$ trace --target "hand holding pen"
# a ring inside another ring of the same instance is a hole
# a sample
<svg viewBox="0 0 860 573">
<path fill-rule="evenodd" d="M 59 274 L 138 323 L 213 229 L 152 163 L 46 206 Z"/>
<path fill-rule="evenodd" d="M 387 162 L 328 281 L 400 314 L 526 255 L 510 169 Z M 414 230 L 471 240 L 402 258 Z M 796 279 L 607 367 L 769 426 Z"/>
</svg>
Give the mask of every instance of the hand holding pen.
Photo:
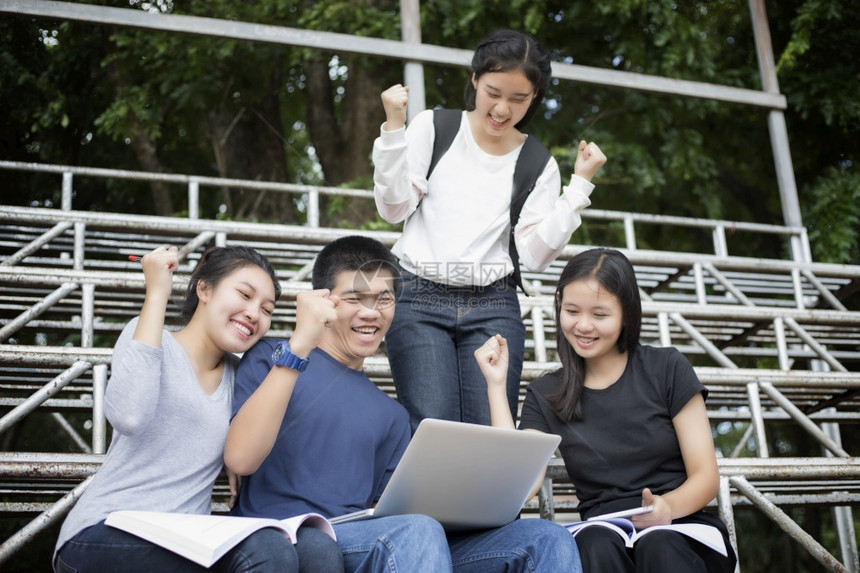
<svg viewBox="0 0 860 573">
<path fill-rule="evenodd" d="M 172 293 L 173 277 L 174 272 L 178 267 L 178 248 L 163 246 L 155 249 L 149 253 L 139 258 L 143 268 L 146 287 L 145 299 L 141 310 L 140 319 L 134 333 L 134 339 L 156 348 L 160 348 L 166 309 Z"/>
<path fill-rule="evenodd" d="M 130 260 L 134 257 L 141 262 L 145 278 L 147 299 L 151 296 L 162 298 L 166 302 L 170 297 L 172 292 L 173 274 L 178 267 L 178 249 L 174 246 L 162 246 L 141 257 L 133 255 L 129 256 Z"/>
</svg>

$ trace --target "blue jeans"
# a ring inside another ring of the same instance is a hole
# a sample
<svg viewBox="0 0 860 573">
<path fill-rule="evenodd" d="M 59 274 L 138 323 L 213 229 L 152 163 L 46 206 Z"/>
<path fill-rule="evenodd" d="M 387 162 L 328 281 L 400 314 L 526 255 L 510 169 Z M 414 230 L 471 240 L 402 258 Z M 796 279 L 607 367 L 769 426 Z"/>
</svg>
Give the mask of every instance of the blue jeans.
<svg viewBox="0 0 860 573">
<path fill-rule="evenodd" d="M 512 416 L 516 419 L 525 340 L 525 331 L 514 281 L 511 276 L 487 286 L 457 288 L 432 282 L 403 270 L 403 282 L 392 324 L 384 340 L 398 399 L 410 413 L 413 431 L 421 420 L 428 417 L 490 425 L 490 419 L 486 385 L 473 353 L 492 336 L 498 333 L 507 339 L 510 354 L 508 370 L 507 391 Z"/>
<path fill-rule="evenodd" d="M 160 573 L 187 572 L 247 573 L 280 572 L 284 573 L 326 571 L 343 571 L 342 557 L 337 545 L 330 537 L 315 529 L 299 528 L 298 542 L 295 546 L 281 533 L 273 529 L 262 529 L 249 536 L 207 569 L 166 549 L 118 529 L 106 526 L 103 521 L 82 531 L 62 546 L 55 559 L 54 569 L 59 573 L 85 572 L 102 573 L 108 571 L 120 573 L 142 573 L 156 571 Z"/>
<path fill-rule="evenodd" d="M 475 532 L 448 534 L 453 567 L 455 573 L 508 573 L 531 572 L 556 573 L 583 573 L 577 545 L 572 536 L 563 526 L 543 519 L 527 518 L 516 520 L 499 528 Z"/>
<path fill-rule="evenodd" d="M 423 572 L 434 573 L 451 571 L 451 559 L 443 527 L 435 520 L 425 515 L 402 515 L 359 520 L 335 525 L 334 529 L 342 552 L 346 571 L 353 573 L 416 573 Z"/>
<path fill-rule="evenodd" d="M 560 525 L 542 519 L 519 519 L 500 528 L 446 535 L 438 522 L 424 515 L 403 515 L 355 521 L 334 526 L 343 555 L 346 571 L 353 573 L 438 573 L 451 570 L 457 573 L 532 572 L 559 573 L 582 573 L 577 547 L 572 535 Z"/>
</svg>

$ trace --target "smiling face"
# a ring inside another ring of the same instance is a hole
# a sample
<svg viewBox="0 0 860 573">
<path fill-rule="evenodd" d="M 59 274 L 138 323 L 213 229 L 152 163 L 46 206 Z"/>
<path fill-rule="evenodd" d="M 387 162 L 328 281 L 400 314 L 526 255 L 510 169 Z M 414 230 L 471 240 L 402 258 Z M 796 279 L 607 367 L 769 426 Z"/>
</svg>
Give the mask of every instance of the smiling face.
<svg viewBox="0 0 860 573">
<path fill-rule="evenodd" d="M 521 70 L 516 69 L 505 72 L 488 72 L 477 78 L 473 75 L 472 81 L 476 91 L 475 106 L 474 112 L 477 116 L 485 133 L 491 137 L 502 137 L 510 133 L 512 128 L 525 116 L 535 96 L 535 90 L 534 86 Z"/>
<path fill-rule="evenodd" d="M 559 323 L 566 339 L 576 354 L 589 362 L 621 357 L 617 344 L 623 325 L 623 314 L 619 298 L 605 290 L 595 278 L 572 281 L 564 287 L 561 301 Z"/>
<path fill-rule="evenodd" d="M 241 353 L 247 350 L 269 331 L 275 304 L 275 290 L 272 280 L 266 271 L 254 265 L 248 265 L 240 268 L 227 275 L 213 287 L 201 281 L 198 285 L 199 307 L 206 315 L 206 333 L 216 347 L 225 352 Z"/>
<path fill-rule="evenodd" d="M 390 271 L 383 267 L 371 273 L 359 271 L 343 271 L 336 275 L 335 285 L 330 291 L 341 300 L 336 308 L 338 318 L 326 331 L 319 347 L 347 367 L 359 370 L 363 367 L 364 359 L 375 354 L 393 319 L 395 296 L 394 279 Z"/>
</svg>

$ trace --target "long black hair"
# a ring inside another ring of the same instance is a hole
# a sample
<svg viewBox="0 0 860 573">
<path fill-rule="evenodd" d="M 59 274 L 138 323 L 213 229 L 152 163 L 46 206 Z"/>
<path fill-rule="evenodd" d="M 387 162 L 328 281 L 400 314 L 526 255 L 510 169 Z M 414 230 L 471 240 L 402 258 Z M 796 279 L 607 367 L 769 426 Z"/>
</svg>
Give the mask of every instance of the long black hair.
<svg viewBox="0 0 860 573">
<path fill-rule="evenodd" d="M 522 32 L 507 29 L 503 29 L 495 32 L 480 42 L 474 52 L 471 64 L 471 70 L 476 81 L 485 73 L 506 72 L 520 69 L 534 87 L 535 96 L 525 115 L 515 126 L 518 130 L 527 124 L 541 104 L 551 79 L 551 60 L 535 38 Z M 475 109 L 476 92 L 470 75 L 466 85 L 466 109 L 470 111 Z"/>
<path fill-rule="evenodd" d="M 201 257 L 190 278 L 186 293 L 186 297 L 181 307 L 181 316 L 187 323 L 193 316 L 199 303 L 199 298 L 197 294 L 197 285 L 201 281 L 214 288 L 223 279 L 238 269 L 250 266 L 257 266 L 267 273 L 271 279 L 275 290 L 275 299 L 280 298 L 281 288 L 273 268 L 267 258 L 252 248 L 240 246 L 231 246 L 229 247 L 212 247 L 206 250 Z"/>
<path fill-rule="evenodd" d="M 628 351 L 637 345 L 640 337 L 642 317 L 641 301 L 634 270 L 628 259 L 619 251 L 607 248 L 594 248 L 578 254 L 569 261 L 561 273 L 555 295 L 555 319 L 558 353 L 562 366 L 560 371 L 562 383 L 558 392 L 548 397 L 550 406 L 559 418 L 566 421 L 582 418 L 581 397 L 584 386 L 584 359 L 576 354 L 564 335 L 561 325 L 561 310 L 564 288 L 572 282 L 593 279 L 604 289 L 618 299 L 622 313 L 622 327 L 616 345 L 619 352 Z"/>
</svg>

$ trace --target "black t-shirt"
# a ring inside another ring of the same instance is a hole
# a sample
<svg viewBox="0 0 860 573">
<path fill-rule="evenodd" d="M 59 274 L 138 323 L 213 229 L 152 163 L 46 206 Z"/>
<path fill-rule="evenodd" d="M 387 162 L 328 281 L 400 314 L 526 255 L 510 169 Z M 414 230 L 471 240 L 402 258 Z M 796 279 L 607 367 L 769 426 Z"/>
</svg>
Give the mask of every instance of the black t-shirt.
<svg viewBox="0 0 860 573">
<path fill-rule="evenodd" d="M 562 436 L 560 450 L 569 476 L 576 489 L 582 518 L 641 505 L 641 491 L 647 486 L 654 494 L 664 494 L 680 486 L 686 479 L 686 473 L 672 419 L 700 391 L 707 397 L 707 391 L 699 380 L 687 359 L 675 348 L 660 348 L 638 345 L 630 351 L 625 371 L 616 382 L 607 388 L 599 390 L 585 388 L 582 397 L 583 419 L 563 423 L 550 408 L 546 398 L 559 390 L 561 382 L 560 372 L 547 374 L 529 385 L 522 410 L 520 428 L 537 430 Z"/>
</svg>

